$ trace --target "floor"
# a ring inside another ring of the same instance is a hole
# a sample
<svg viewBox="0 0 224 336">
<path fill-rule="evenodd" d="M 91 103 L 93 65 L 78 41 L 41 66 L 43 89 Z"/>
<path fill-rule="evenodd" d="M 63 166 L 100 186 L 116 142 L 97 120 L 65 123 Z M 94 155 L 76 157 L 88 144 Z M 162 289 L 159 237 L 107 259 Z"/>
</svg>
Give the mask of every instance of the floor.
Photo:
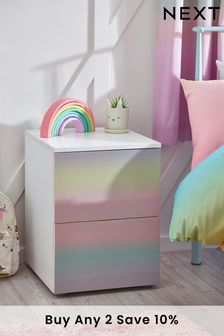
<svg viewBox="0 0 224 336">
<path fill-rule="evenodd" d="M 10 278 L 0 279 L 0 305 L 224 305 L 224 254 L 214 249 L 208 249 L 203 251 L 204 260 L 202 266 L 192 266 L 190 263 L 190 251 L 172 252 L 161 254 L 161 281 L 159 286 L 155 287 L 137 288 L 94 292 L 54 296 L 32 271 L 25 265 L 21 265 L 17 274 Z"/>
</svg>

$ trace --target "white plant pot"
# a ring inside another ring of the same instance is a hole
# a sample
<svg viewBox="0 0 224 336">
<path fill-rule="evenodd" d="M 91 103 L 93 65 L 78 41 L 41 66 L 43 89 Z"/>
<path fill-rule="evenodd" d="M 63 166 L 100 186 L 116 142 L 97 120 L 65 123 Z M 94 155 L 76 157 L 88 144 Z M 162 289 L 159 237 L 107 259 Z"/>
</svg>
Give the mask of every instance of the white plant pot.
<svg viewBox="0 0 224 336">
<path fill-rule="evenodd" d="M 105 132 L 110 133 L 127 133 L 128 131 L 128 125 L 129 113 L 129 109 L 127 108 L 118 107 L 116 108 L 112 108 L 110 107 L 108 111 L 106 121 Z"/>
</svg>

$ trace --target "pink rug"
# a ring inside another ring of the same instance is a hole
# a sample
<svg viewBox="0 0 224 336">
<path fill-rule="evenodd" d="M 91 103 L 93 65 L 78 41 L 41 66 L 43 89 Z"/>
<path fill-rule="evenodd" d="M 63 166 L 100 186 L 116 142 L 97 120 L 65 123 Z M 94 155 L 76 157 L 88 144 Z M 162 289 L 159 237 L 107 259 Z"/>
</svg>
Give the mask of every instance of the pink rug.
<svg viewBox="0 0 224 336">
<path fill-rule="evenodd" d="M 175 325 L 158 326 L 156 325 L 122 326 L 114 324 L 115 325 L 99 325 L 96 329 L 92 326 L 71 326 L 71 325 L 64 329 L 62 326 L 41 326 L 37 324 L 33 325 L 9 326 L 0 326 L 0 335 L 4 336 L 63 336 L 83 335 L 94 336 L 114 336 L 118 335 L 127 336 L 142 336 L 146 335 L 159 336 L 170 336 L 168 335 L 176 336 L 174 335 L 183 336 L 209 336 L 210 334 L 193 322 L 183 315 L 178 315 L 179 324 Z M 139 316 L 143 314 L 138 314 Z"/>
</svg>

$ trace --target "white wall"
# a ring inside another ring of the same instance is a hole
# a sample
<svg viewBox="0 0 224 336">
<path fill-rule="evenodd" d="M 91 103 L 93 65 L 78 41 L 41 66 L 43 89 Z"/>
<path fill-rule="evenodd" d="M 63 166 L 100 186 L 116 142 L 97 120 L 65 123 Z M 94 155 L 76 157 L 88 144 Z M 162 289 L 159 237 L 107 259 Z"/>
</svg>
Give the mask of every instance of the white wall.
<svg viewBox="0 0 224 336">
<path fill-rule="evenodd" d="M 87 100 L 94 110 L 97 125 L 103 125 L 109 91 L 121 92 L 127 95 L 131 105 L 131 126 L 144 133 L 150 135 L 151 131 L 152 91 L 153 84 L 151 70 L 153 66 L 153 58 L 155 22 L 155 2 L 147 0 L 69 0 L 65 1 L 59 0 L 36 1 L 32 0 L 9 0 L 1 3 L 0 18 L 0 39 L 1 43 L 0 54 L 1 73 L 0 80 L 0 132 L 1 136 L 0 149 L 0 161 L 5 163 L 0 168 L 0 189 L 5 190 L 8 186 L 24 156 L 24 129 L 32 127 L 39 127 L 41 118 L 50 104 L 61 95 L 72 96 Z"/>
<path fill-rule="evenodd" d="M 128 99 L 131 108 L 130 125 L 132 129 L 147 136 L 152 136 L 153 101 L 154 85 L 154 61 L 156 42 L 156 29 L 158 22 L 158 1 L 144 0 L 137 13 L 130 22 L 122 37 L 114 49 L 113 54 L 113 67 L 111 75 L 111 81 L 115 87 L 112 91 L 113 94 L 118 94 L 122 92 Z"/>
<path fill-rule="evenodd" d="M 156 26 L 158 22 L 158 2 L 149 0 L 39 0 L 10 0 L 6 2 L 0 1 L 0 40 L 1 44 L 0 53 L 1 74 L 0 79 L 0 160 L 1 164 L 0 173 L 0 191 L 8 190 L 12 198 L 23 190 L 24 130 L 28 128 L 36 128 L 40 126 L 40 121 L 48 106 L 56 99 L 61 96 L 73 96 L 87 101 L 93 109 L 97 125 L 103 125 L 107 106 L 107 96 L 114 94 L 122 94 L 126 96 L 131 107 L 130 112 L 130 127 L 135 130 L 150 137 L 152 133 L 154 74 L 154 53 L 156 42 Z M 165 211 L 162 220 L 162 235 L 167 239 L 169 221 L 172 205 L 172 198 L 169 193 L 166 203 Z M 22 243 L 23 245 L 24 207 L 23 195 L 17 205 L 17 213 Z M 164 172 L 169 162 L 165 157 Z"/>
</svg>

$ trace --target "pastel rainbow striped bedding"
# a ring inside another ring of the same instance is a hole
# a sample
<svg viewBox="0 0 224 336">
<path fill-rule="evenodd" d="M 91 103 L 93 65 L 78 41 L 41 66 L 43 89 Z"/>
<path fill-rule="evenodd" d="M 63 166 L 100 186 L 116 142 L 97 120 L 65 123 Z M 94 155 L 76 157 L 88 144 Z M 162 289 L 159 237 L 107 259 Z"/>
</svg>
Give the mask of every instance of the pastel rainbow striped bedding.
<svg viewBox="0 0 224 336">
<path fill-rule="evenodd" d="M 178 187 L 175 197 L 173 213 L 170 229 L 170 240 L 185 241 L 190 241 L 211 245 L 224 245 L 224 147 L 223 145 L 204 160 L 189 173 Z"/>
</svg>

